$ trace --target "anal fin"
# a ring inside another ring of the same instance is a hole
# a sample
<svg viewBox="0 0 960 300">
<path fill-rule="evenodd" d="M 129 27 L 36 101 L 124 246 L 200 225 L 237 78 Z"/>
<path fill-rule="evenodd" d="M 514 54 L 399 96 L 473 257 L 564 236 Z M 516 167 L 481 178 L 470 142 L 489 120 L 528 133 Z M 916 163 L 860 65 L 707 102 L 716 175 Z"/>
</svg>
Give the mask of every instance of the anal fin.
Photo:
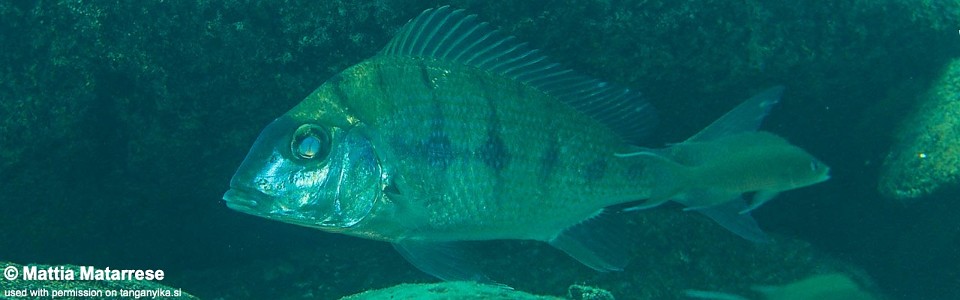
<svg viewBox="0 0 960 300">
<path fill-rule="evenodd" d="M 628 237 L 624 228 L 625 222 L 622 218 L 624 214 L 604 211 L 596 216 L 566 229 L 548 242 L 553 246 L 563 251 L 585 265 L 602 272 L 623 270 L 629 260 L 629 249 L 634 244 L 623 240 Z"/>
<path fill-rule="evenodd" d="M 744 238 L 753 242 L 770 242 L 771 238 L 761 230 L 756 222 L 749 213 L 741 213 L 747 206 L 744 200 L 739 198 L 716 205 L 695 210 L 701 213 L 712 219 L 720 225 L 732 232 Z"/>
<path fill-rule="evenodd" d="M 657 207 L 669 201 L 669 199 L 664 198 L 662 199 L 649 199 L 639 204 L 634 206 L 628 207 L 622 210 L 624 212 L 629 212 L 633 211 L 644 210 L 652 208 Z"/>
<path fill-rule="evenodd" d="M 756 192 L 751 200 L 751 203 L 744 209 L 739 212 L 741 214 L 745 214 L 759 207 L 766 202 L 770 200 L 778 195 L 779 191 L 766 190 L 762 190 Z"/>
</svg>

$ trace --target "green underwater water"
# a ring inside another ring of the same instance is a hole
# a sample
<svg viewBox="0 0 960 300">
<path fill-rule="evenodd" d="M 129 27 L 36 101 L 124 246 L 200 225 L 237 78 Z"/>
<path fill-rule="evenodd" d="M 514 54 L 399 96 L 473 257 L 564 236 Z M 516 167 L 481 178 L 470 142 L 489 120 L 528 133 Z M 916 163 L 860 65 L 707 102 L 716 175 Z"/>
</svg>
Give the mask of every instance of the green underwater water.
<svg viewBox="0 0 960 300">
<path fill-rule="evenodd" d="M 747 293 L 752 284 L 782 284 L 816 273 L 844 272 L 872 291 L 893 299 L 960 299 L 960 190 L 954 185 L 909 201 L 887 199 L 878 190 L 882 165 L 897 141 L 894 134 L 920 102 L 951 60 L 960 57 L 960 4 L 956 1 L 852 0 L 829 3 L 785 1 L 611 1 L 571 0 L 543 1 L 225 1 L 7 1 L 0 6 L 0 260 L 21 264 L 76 265 L 133 269 L 164 269 L 168 275 L 160 284 L 180 288 L 202 299 L 330 299 L 398 284 L 437 281 L 408 264 L 389 244 L 332 234 L 250 216 L 228 209 L 220 199 L 232 175 L 261 129 L 337 72 L 375 54 L 405 22 L 427 8 L 448 5 L 463 8 L 548 54 L 554 60 L 589 75 L 643 91 L 660 113 L 661 122 L 649 146 L 684 140 L 754 93 L 779 83 L 788 89 L 761 128 L 779 134 L 832 166 L 831 181 L 783 194 L 753 213 L 762 227 L 778 239 L 771 245 L 754 245 L 734 237 L 698 215 L 683 213 L 673 204 L 637 213 L 623 223 L 636 250 L 624 272 L 597 273 L 541 242 L 497 241 L 472 243 L 488 276 L 520 290 L 541 295 L 566 296 L 570 285 L 584 284 L 608 290 L 619 299 L 680 299 L 685 288 Z"/>
</svg>

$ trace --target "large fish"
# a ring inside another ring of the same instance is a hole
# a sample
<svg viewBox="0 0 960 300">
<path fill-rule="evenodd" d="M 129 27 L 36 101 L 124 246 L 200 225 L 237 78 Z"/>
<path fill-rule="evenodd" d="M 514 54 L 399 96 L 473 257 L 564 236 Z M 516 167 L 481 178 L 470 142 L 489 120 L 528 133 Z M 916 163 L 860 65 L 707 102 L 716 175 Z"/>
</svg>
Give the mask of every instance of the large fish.
<svg viewBox="0 0 960 300">
<path fill-rule="evenodd" d="M 827 168 L 807 153 L 772 134 L 754 132 L 771 106 L 778 101 L 782 88 L 774 88 L 747 101 L 694 137 L 670 148 L 654 150 L 636 147 L 655 123 L 654 111 L 637 92 L 583 76 L 548 61 L 543 55 L 460 10 L 444 7 L 427 10 L 404 26 L 379 54 L 335 75 L 295 107 L 265 127 L 231 181 L 224 198 L 231 209 L 284 222 L 393 243 L 402 255 L 423 271 L 446 280 L 484 280 L 483 276 L 463 258 L 456 242 L 499 239 L 521 239 L 545 241 L 598 271 L 620 270 L 627 262 L 626 247 L 604 209 L 614 205 L 649 199 L 635 208 L 651 207 L 668 200 L 686 203 L 750 240 L 766 239 L 747 212 L 751 206 L 739 198 L 742 193 L 757 192 L 753 207 L 782 191 L 826 180 Z"/>
</svg>

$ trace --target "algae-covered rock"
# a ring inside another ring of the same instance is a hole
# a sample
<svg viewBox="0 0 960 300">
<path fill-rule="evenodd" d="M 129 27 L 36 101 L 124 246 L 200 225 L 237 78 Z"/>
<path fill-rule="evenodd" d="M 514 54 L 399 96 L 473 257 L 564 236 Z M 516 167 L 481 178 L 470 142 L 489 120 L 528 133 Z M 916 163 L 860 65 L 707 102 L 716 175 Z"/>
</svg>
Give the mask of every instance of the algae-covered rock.
<svg viewBox="0 0 960 300">
<path fill-rule="evenodd" d="M 421 299 L 425 300 L 438 299 L 461 299 L 510 300 L 558 300 L 563 298 L 548 296 L 540 296 L 506 288 L 492 285 L 479 284 L 474 282 L 442 282 L 444 283 L 420 284 L 403 284 L 383 289 L 369 291 L 341 298 L 341 300 L 396 299 Z"/>
<path fill-rule="evenodd" d="M 81 267 L 73 265 L 54 266 L 34 264 L 22 265 L 10 262 L 0 261 L 0 267 L 4 267 L 4 279 L 0 280 L 0 289 L 5 293 L 3 298 L 52 299 L 137 299 L 141 298 L 154 299 L 200 299 L 177 288 L 161 285 L 158 281 L 138 280 L 86 280 L 81 277 Z M 30 272 L 34 275 L 26 275 L 28 269 L 35 270 Z M 34 276 L 30 280 L 25 276 Z M 104 270 L 99 267 L 94 270 Z"/>
<path fill-rule="evenodd" d="M 571 285 L 568 289 L 567 297 L 573 300 L 615 300 L 613 294 L 606 290 L 590 286 L 575 284 L 576 285 Z"/>
<path fill-rule="evenodd" d="M 942 189 L 955 188 L 960 180 L 960 59 L 956 59 L 947 66 L 941 76 L 933 85 L 926 94 L 920 97 L 922 105 L 901 123 L 897 137 L 898 141 L 885 160 L 883 173 L 879 185 L 880 191 L 886 196 L 902 200 L 925 196 Z"/>
</svg>

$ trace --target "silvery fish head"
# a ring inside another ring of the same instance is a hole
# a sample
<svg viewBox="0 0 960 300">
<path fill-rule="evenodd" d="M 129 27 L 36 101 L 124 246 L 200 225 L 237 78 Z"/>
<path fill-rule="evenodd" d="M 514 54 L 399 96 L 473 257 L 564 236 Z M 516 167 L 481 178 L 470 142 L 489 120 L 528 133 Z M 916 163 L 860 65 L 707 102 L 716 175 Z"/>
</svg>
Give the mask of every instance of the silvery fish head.
<svg viewBox="0 0 960 300">
<path fill-rule="evenodd" d="M 369 213 L 382 194 L 380 165 L 372 146 L 357 128 L 342 128 L 296 121 L 288 116 L 282 116 L 274 121 L 263 130 L 230 182 L 230 189 L 223 197 L 229 208 L 245 213 L 289 223 L 332 231 L 343 231 L 363 220 Z"/>
</svg>

